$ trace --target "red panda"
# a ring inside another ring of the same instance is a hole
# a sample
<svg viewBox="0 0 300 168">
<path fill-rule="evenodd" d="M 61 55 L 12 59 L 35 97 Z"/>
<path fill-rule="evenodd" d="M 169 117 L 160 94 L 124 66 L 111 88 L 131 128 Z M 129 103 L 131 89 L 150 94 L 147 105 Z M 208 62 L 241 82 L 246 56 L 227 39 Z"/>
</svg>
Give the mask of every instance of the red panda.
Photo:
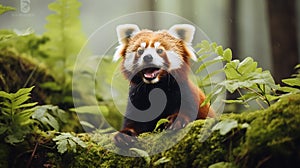
<svg viewBox="0 0 300 168">
<path fill-rule="evenodd" d="M 178 24 L 173 26 L 168 30 L 153 31 L 149 30 L 140 30 L 138 26 L 133 24 L 126 24 L 117 26 L 117 33 L 119 44 L 112 60 L 116 61 L 121 58 L 121 70 L 124 75 L 129 81 L 130 85 L 128 102 L 123 124 L 123 128 L 115 135 L 114 140 L 117 146 L 130 146 L 134 137 L 141 133 L 153 131 L 158 121 L 163 118 L 169 119 L 169 123 L 165 125 L 167 129 L 179 129 L 195 119 L 204 119 L 208 117 L 215 117 L 215 112 L 211 109 L 209 104 L 200 107 L 201 103 L 205 100 L 205 95 L 198 87 L 193 84 L 189 78 L 190 63 L 190 59 L 197 61 L 197 58 L 191 46 L 195 30 L 194 26 L 187 24 Z M 158 88 L 162 90 L 166 97 L 156 96 L 155 100 L 160 101 L 166 100 L 164 108 L 157 115 L 157 109 L 153 109 L 142 114 L 145 111 L 155 105 L 150 100 L 151 91 Z M 134 120 L 131 116 L 142 116 L 146 116 L 145 120 Z M 148 116 L 152 120 L 146 120 Z"/>
</svg>

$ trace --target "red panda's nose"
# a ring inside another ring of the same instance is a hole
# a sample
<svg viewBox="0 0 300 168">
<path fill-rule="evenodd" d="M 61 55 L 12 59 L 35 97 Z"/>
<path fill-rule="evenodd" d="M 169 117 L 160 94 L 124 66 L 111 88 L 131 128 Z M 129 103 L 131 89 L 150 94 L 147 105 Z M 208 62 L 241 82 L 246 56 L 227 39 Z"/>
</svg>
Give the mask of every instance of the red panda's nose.
<svg viewBox="0 0 300 168">
<path fill-rule="evenodd" d="M 152 61 L 153 59 L 152 55 L 150 54 L 146 55 L 143 57 L 144 62 L 148 63 Z"/>
</svg>

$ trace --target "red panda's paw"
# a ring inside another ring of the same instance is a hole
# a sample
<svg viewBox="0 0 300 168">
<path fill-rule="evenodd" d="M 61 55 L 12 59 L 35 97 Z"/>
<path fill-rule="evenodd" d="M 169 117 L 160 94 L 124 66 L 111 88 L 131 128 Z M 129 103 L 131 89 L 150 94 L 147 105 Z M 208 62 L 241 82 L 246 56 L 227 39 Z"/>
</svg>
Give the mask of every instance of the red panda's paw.
<svg viewBox="0 0 300 168">
<path fill-rule="evenodd" d="M 176 114 L 171 115 L 166 118 L 170 121 L 169 122 L 166 126 L 167 129 L 176 130 L 180 129 L 184 127 L 190 122 L 191 122 L 189 117 L 185 115 L 176 113 Z"/>
<path fill-rule="evenodd" d="M 130 129 L 126 129 L 119 131 L 114 137 L 114 141 L 115 145 L 121 148 L 128 148 L 133 147 L 133 144 L 137 141 L 136 136 L 137 135 L 135 131 Z"/>
</svg>

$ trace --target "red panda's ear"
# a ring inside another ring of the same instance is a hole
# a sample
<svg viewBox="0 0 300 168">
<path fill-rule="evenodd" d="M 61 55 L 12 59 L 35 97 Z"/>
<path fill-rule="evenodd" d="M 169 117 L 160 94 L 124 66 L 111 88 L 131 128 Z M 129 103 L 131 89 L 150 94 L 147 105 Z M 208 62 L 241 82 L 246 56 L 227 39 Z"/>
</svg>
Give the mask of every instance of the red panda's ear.
<svg viewBox="0 0 300 168">
<path fill-rule="evenodd" d="M 188 54 L 192 60 L 197 61 L 197 58 L 191 45 L 195 31 L 195 27 L 189 24 L 177 24 L 173 26 L 167 31 L 171 34 L 171 35 L 182 40 L 186 43 L 186 50 Z"/>
<path fill-rule="evenodd" d="M 169 33 L 177 38 L 181 39 L 187 43 L 190 44 L 192 42 L 195 31 L 195 27 L 191 25 L 187 24 L 177 24 L 173 26 L 168 30 Z"/>
<path fill-rule="evenodd" d="M 128 41 L 128 38 L 132 37 L 134 35 L 141 30 L 139 28 L 137 25 L 133 24 L 124 24 L 122 25 L 117 26 L 116 30 L 117 32 L 118 40 L 120 44 L 124 44 L 125 42 L 125 45 Z"/>
<path fill-rule="evenodd" d="M 117 50 L 114 55 L 113 60 L 113 61 L 117 61 L 121 56 L 122 51 L 125 49 L 126 45 L 128 42 L 128 38 L 132 37 L 133 36 L 138 32 L 140 31 L 139 27 L 137 25 L 133 24 L 122 24 L 124 25 L 120 25 L 116 28 L 119 44 L 120 44 L 117 48 Z"/>
</svg>

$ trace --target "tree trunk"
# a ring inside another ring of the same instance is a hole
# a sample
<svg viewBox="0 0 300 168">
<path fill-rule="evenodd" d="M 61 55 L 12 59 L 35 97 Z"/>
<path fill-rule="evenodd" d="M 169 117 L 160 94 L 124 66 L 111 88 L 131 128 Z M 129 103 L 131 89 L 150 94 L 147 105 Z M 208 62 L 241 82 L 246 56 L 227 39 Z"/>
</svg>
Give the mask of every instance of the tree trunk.
<svg viewBox="0 0 300 168">
<path fill-rule="evenodd" d="M 238 23 L 238 13 L 237 9 L 238 9 L 239 0 L 231 0 L 229 4 L 229 11 L 230 23 L 228 24 L 229 36 L 229 46 L 234 54 L 233 55 L 233 59 L 238 59 L 238 54 L 239 56 L 238 50 L 239 46 L 238 39 L 239 41 L 238 34 L 239 36 Z"/>
<path fill-rule="evenodd" d="M 296 12 L 296 0 L 290 0 L 286 1 L 282 0 L 267 0 L 268 4 L 269 24 L 269 28 L 270 32 L 272 53 L 273 65 L 273 74 L 276 82 L 280 84 L 282 79 L 290 77 L 294 72 L 294 67 L 298 62 L 298 47 L 297 43 Z"/>
<path fill-rule="evenodd" d="M 230 23 L 228 24 L 229 42 L 229 49 L 230 47 L 233 53 L 232 58 L 233 59 L 238 59 L 239 53 L 239 41 L 238 43 L 239 39 L 238 18 L 238 8 L 239 0 L 230 0 L 229 5 L 229 12 L 228 14 L 230 19 Z M 239 96 L 238 92 L 235 92 L 231 94 L 230 92 L 227 92 L 227 98 L 225 99 L 235 99 Z M 238 111 L 241 107 L 242 106 L 238 105 L 236 107 Z"/>
</svg>

